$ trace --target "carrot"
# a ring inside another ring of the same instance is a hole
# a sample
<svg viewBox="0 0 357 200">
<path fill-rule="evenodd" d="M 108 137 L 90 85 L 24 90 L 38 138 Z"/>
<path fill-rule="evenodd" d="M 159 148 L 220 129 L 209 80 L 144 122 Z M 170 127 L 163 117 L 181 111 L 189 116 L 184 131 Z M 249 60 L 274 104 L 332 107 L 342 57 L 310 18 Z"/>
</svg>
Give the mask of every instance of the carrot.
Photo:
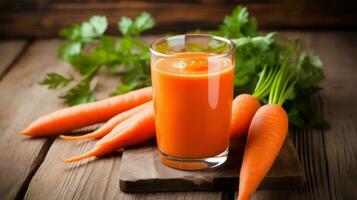
<svg viewBox="0 0 357 200">
<path fill-rule="evenodd" d="M 39 136 L 52 135 L 64 132 L 94 124 L 104 122 L 108 120 L 117 114 L 149 101 L 152 99 L 152 87 L 148 87 L 121 95 L 113 97 L 103 100 L 95 102 L 84 104 L 62 109 L 46 115 L 38 119 L 27 127 L 25 130 L 21 131 L 22 134 L 32 136 Z"/>
<path fill-rule="evenodd" d="M 104 136 L 101 140 L 97 142 L 93 150 L 83 155 L 69 159 L 63 161 L 67 162 L 72 162 L 95 156 L 100 156 L 111 152 L 126 146 L 144 141 L 144 139 L 139 137 L 140 138 L 135 139 L 136 136 L 131 136 L 130 134 L 136 134 L 140 135 L 141 131 L 146 136 L 145 140 L 155 136 L 155 124 L 153 108 L 149 108 L 150 112 L 145 116 L 143 116 L 146 121 L 146 123 L 142 125 L 135 123 L 141 123 L 136 117 L 143 112 L 137 113 L 132 117 L 118 124 L 111 132 Z M 242 94 L 235 98 L 233 103 L 232 118 L 232 139 L 240 136 L 247 131 L 251 120 L 256 111 L 260 106 L 259 99 L 265 96 L 271 84 L 271 79 L 273 76 L 274 70 L 270 70 L 269 72 L 262 74 L 253 95 L 246 94 Z M 123 142 L 122 136 L 131 139 L 132 142 L 128 143 Z M 134 131 L 128 133 L 132 128 Z M 268 71 L 265 66 L 265 71 Z M 150 126 L 150 129 L 145 128 Z M 115 145 L 108 145 L 112 143 Z"/>
<path fill-rule="evenodd" d="M 283 144 L 288 131 L 288 118 L 286 112 L 281 106 L 274 104 L 270 104 L 260 107 L 254 116 L 250 125 L 240 173 L 239 184 L 239 193 L 238 200 L 246 200 L 250 198 L 251 194 L 255 192 L 260 183 L 271 167 Z"/>
<path fill-rule="evenodd" d="M 232 113 L 232 131 L 231 138 L 237 138 L 248 131 L 249 125 L 255 113 L 261 105 L 257 99 L 257 98 L 252 95 L 246 94 L 241 94 L 236 97 L 233 102 Z M 95 139 L 100 138 L 104 136 L 110 132 L 116 125 L 140 111 L 146 108 L 146 107 L 153 102 L 149 102 L 144 104 L 127 111 L 119 114 L 111 119 L 105 124 L 94 132 L 88 134 L 77 136 L 71 136 L 61 135 L 60 137 L 67 140 L 90 139 Z"/>
<path fill-rule="evenodd" d="M 246 94 L 241 94 L 236 97 L 233 101 L 232 108 L 232 129 L 231 138 L 234 139 L 239 137 L 248 131 L 249 125 L 255 113 L 261 105 L 257 99 L 257 98 L 252 95 Z M 77 136 L 73 136 L 59 135 L 63 139 L 69 140 L 88 139 L 95 139 L 100 138 L 106 135 L 117 125 L 128 118 L 132 116 L 138 112 L 146 108 L 146 107 L 153 102 L 149 102 L 144 104 L 127 111 L 119 114 L 107 122 L 101 127 L 95 131 L 91 133 L 83 135 Z"/>
<path fill-rule="evenodd" d="M 265 65 L 260 76 L 252 95 L 248 94 L 241 94 L 236 97 L 233 101 L 232 108 L 231 134 L 231 139 L 237 138 L 247 133 L 251 121 L 254 115 L 261 105 L 259 101 L 260 100 L 268 95 L 274 79 L 275 75 L 277 72 L 277 68 L 269 68 Z"/>
<path fill-rule="evenodd" d="M 239 137 L 246 133 L 248 131 L 250 123 L 254 115 L 261 105 L 259 101 L 255 96 L 248 94 L 240 94 L 233 100 L 232 109 L 231 133 L 231 139 L 234 139 Z"/>
<path fill-rule="evenodd" d="M 115 151 L 121 148 L 129 146 L 140 143 L 149 139 L 155 136 L 155 128 L 154 113 L 152 108 L 146 108 L 145 110 L 138 113 L 126 120 L 121 123 L 117 126 L 107 135 L 97 142 L 94 148 L 90 151 L 82 155 L 67 159 L 63 160 L 65 162 L 73 162 L 92 157 L 97 156 L 101 156 Z"/>
<path fill-rule="evenodd" d="M 153 108 L 152 107 L 145 110 L 146 116 L 141 112 L 138 113 L 117 125 L 113 130 L 96 143 L 94 149 L 87 153 L 73 158 L 64 160 L 66 162 L 72 162 L 95 156 L 100 156 L 114 151 L 123 147 L 141 142 L 155 136 L 155 124 Z M 276 70 L 268 70 L 265 65 L 264 72 L 260 78 L 254 93 L 253 95 L 243 94 L 236 97 L 233 103 L 232 125 L 234 132 L 232 137 L 238 137 L 247 131 L 251 120 L 256 111 L 260 106 L 259 99 L 266 96 L 272 81 L 271 79 Z M 146 120 L 144 124 L 140 124 L 142 120 Z M 139 137 L 142 133 L 145 137 Z"/>
<path fill-rule="evenodd" d="M 274 76 L 269 93 L 269 97 L 268 104 L 263 106 L 258 109 L 253 118 L 250 125 L 241 168 L 240 172 L 238 200 L 248 200 L 258 187 L 261 182 L 270 169 L 280 150 L 283 145 L 288 132 L 288 115 L 282 106 L 289 94 L 293 89 L 298 79 L 298 74 L 296 70 L 289 67 L 293 53 L 296 47 L 294 42 L 289 48 L 286 54 L 281 61 L 278 72 Z M 299 62 L 296 63 L 297 70 L 301 69 Z"/>
<path fill-rule="evenodd" d="M 114 117 L 107 122 L 101 127 L 99 128 L 95 131 L 84 135 L 76 136 L 71 136 L 61 135 L 59 136 L 63 139 L 69 140 L 88 139 L 97 139 L 102 137 L 106 135 L 117 125 L 139 112 L 150 106 L 152 107 L 152 101 L 146 103 L 119 114 Z"/>
</svg>

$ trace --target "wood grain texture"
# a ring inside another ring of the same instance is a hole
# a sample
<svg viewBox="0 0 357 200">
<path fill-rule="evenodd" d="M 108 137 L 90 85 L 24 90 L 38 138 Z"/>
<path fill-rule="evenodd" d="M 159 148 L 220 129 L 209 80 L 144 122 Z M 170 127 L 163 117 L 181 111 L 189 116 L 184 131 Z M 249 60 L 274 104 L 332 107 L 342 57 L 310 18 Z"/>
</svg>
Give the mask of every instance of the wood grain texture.
<svg viewBox="0 0 357 200">
<path fill-rule="evenodd" d="M 297 190 L 287 193 L 291 198 L 302 199 L 332 199 L 329 193 L 330 189 L 328 183 L 328 179 L 329 175 L 327 169 L 324 139 L 323 140 L 324 134 L 322 130 L 314 129 L 295 129 L 294 133 L 294 137 L 295 145 L 299 153 L 300 159 L 304 165 L 304 167 L 306 174 L 306 184 Z M 315 32 L 291 32 L 286 34 L 286 36 L 292 39 L 296 39 L 300 38 L 304 45 L 304 49 L 307 51 L 314 51 L 317 55 L 322 56 L 317 50 L 315 45 L 313 45 L 314 36 Z M 322 105 L 322 98 L 318 95 L 312 99 L 312 106 L 316 112 L 323 114 Z M 324 65 L 324 69 L 329 66 Z M 325 58 L 321 57 L 322 61 Z M 333 65 L 328 67 L 334 67 Z"/>
<path fill-rule="evenodd" d="M 82 161 L 70 164 L 61 162 L 59 158 L 65 158 L 83 153 L 92 148 L 94 141 L 68 141 L 56 139 L 49 151 L 43 163 L 40 167 L 31 181 L 24 199 L 37 199 L 41 200 L 54 199 L 99 199 L 142 200 L 189 199 L 206 199 L 217 200 L 222 198 L 220 192 L 204 193 L 197 192 L 187 193 L 167 193 L 133 194 L 126 194 L 122 192 L 119 187 L 119 173 L 121 161 L 121 153 L 118 152 L 100 159 L 92 159 L 88 161 Z"/>
<path fill-rule="evenodd" d="M 0 79 L 11 66 L 18 56 L 21 53 L 27 42 L 24 40 L 8 40 L 4 41 L 0 41 Z"/>
<path fill-rule="evenodd" d="M 2 80 L 0 84 L 0 92 L 1 96 L 0 101 L 0 127 L 1 131 L 0 138 L 0 174 L 0 199 L 9 199 L 20 198 L 32 176 L 44 158 L 51 143 L 51 139 L 33 139 L 20 135 L 19 131 L 39 116 L 63 106 L 52 92 L 37 84 L 44 76 L 46 71 L 55 69 L 59 70 L 64 67 L 64 64 L 56 60 L 55 55 L 55 51 L 58 41 L 42 41 L 35 43 L 25 52 L 21 58 Z"/>
<path fill-rule="evenodd" d="M 67 141 L 59 139 L 56 139 L 49 151 L 43 163 L 40 167 L 31 181 L 24 199 L 40 199 L 38 200 L 56 199 L 119 199 L 120 192 L 119 185 L 120 154 L 115 154 L 110 157 L 103 158 L 99 160 L 86 161 L 70 164 L 62 162 L 59 158 L 65 158 L 86 152 L 88 150 L 93 146 L 94 142 L 90 141 Z"/>
<path fill-rule="evenodd" d="M 159 193 L 142 193 L 130 194 L 122 193 L 119 197 L 120 200 L 221 200 L 225 199 L 221 192 L 163 192 Z"/>
<path fill-rule="evenodd" d="M 230 191 L 235 190 L 238 186 L 238 177 L 245 144 L 243 140 L 233 141 L 230 150 L 230 154 L 226 163 L 217 169 L 196 171 L 186 171 L 178 170 L 167 167 L 160 162 L 159 154 L 155 145 L 151 144 L 126 150 L 123 154 L 120 176 L 120 185 L 122 190 L 126 192 L 146 192 L 169 191 L 214 190 L 223 190 Z M 272 189 L 291 188 L 299 186 L 303 183 L 304 179 L 303 171 L 293 144 L 289 136 L 274 163 L 272 168 L 261 184 L 259 188 L 268 189 Z"/>
<path fill-rule="evenodd" d="M 321 34 L 314 34 L 312 39 L 313 45 L 324 61 L 326 80 L 323 82 L 321 96 L 323 100 L 323 107 L 325 115 L 331 124 L 331 129 L 323 132 L 323 140 L 325 147 L 329 183 L 330 189 L 330 194 L 333 199 L 357 199 L 357 192 L 356 188 L 357 182 L 357 123 L 357 98 L 356 85 L 357 61 L 356 57 L 357 53 L 357 33 L 325 33 Z"/>
<path fill-rule="evenodd" d="M 1 36 L 5 37 L 24 36 L 34 36 L 38 37 L 45 36 L 58 36 L 58 32 L 61 27 L 68 26 L 75 22 L 80 22 L 86 20 L 93 15 L 105 15 L 108 17 L 110 24 L 109 32 L 113 34 L 119 34 L 117 30 L 117 21 L 123 16 L 135 17 L 142 11 L 150 12 L 157 21 L 157 27 L 150 33 L 177 32 L 184 32 L 194 30 L 198 28 L 205 29 L 215 29 L 219 23 L 221 23 L 225 15 L 230 14 L 235 6 L 240 3 L 246 5 L 259 22 L 260 26 L 266 28 L 336 28 L 357 27 L 357 21 L 356 4 L 353 0 L 335 1 L 313 1 L 315 2 L 292 0 L 288 1 L 284 0 L 264 1 L 248 1 L 244 2 L 240 1 L 195 1 L 137 1 L 124 0 L 118 1 L 72 1 L 64 0 L 40 1 L 30 0 L 26 1 L 14 0 L 5 0 L 0 3 L 0 25 Z"/>
<path fill-rule="evenodd" d="M 61 161 L 60 158 L 66 158 L 84 153 L 93 147 L 95 141 L 70 141 L 64 140 L 57 138 L 54 142 L 51 147 L 42 164 L 31 181 L 24 199 L 112 199 L 119 199 L 120 192 L 119 185 L 119 171 L 120 167 L 121 153 L 117 153 L 99 160 L 82 161 L 77 163 L 68 164 Z M 108 92 L 114 89 L 118 81 L 116 77 L 106 75 L 92 82 L 97 82 L 96 87 L 98 93 L 97 97 L 100 99 L 107 97 Z M 80 132 L 85 133 L 92 128 Z M 42 190 L 44 187 L 51 189 Z"/>
</svg>

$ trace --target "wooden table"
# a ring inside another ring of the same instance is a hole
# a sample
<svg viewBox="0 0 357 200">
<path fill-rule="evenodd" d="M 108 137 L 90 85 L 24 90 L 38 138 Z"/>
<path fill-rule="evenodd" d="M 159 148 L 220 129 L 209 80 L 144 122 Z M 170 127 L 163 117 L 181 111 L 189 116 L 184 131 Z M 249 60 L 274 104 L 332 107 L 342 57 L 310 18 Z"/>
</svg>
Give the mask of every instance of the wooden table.
<svg viewBox="0 0 357 200">
<path fill-rule="evenodd" d="M 40 39 L 35 41 L 17 40 L 0 42 L 0 125 L 1 129 L 0 138 L 0 199 L 124 199 L 130 200 L 139 199 L 189 199 L 213 200 L 220 199 L 234 199 L 234 192 L 194 192 L 127 194 L 120 191 L 119 186 L 119 173 L 121 158 L 121 153 L 95 161 L 66 164 L 60 162 L 59 157 L 67 157 L 82 153 L 89 149 L 93 143 L 86 141 L 70 142 L 55 138 L 46 138 L 32 139 L 16 134 L 25 126 L 39 116 L 65 106 L 57 97 L 58 93 L 53 92 L 38 84 L 47 72 L 54 71 L 65 73 L 70 69 L 68 65 L 56 59 L 56 49 L 62 41 L 54 39 Z M 306 32 L 297 31 L 283 33 L 290 38 L 300 38 L 304 41 L 306 49 L 315 51 L 323 59 L 326 79 L 322 84 L 323 89 L 316 103 L 317 109 L 323 109 L 324 114 L 331 124 L 331 129 L 326 131 L 305 129 L 293 131 L 292 135 L 306 174 L 306 182 L 302 187 L 291 190 L 259 190 L 252 199 L 345 199 L 357 199 L 357 59 L 357 36 L 356 32 L 345 33 L 341 32 Z M 104 97 L 105 91 L 109 88 L 113 88 L 115 80 L 107 79 L 97 88 L 104 93 L 99 97 Z"/>
</svg>

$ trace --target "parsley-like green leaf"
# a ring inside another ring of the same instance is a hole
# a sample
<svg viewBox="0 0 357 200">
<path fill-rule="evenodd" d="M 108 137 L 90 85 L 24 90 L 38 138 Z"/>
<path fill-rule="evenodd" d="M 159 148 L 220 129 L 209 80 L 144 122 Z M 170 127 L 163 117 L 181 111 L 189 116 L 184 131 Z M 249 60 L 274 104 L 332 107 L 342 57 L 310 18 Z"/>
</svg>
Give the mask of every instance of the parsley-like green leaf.
<svg viewBox="0 0 357 200">
<path fill-rule="evenodd" d="M 264 36 L 248 37 L 237 38 L 232 40 L 236 45 L 236 62 L 235 69 L 236 67 L 235 82 L 235 87 L 236 89 L 235 94 L 242 93 L 252 93 L 254 89 L 258 79 L 258 75 L 262 69 L 263 65 L 268 65 L 268 67 L 272 67 L 276 66 L 279 60 L 280 51 L 275 42 L 275 33 L 270 33 Z"/>
<path fill-rule="evenodd" d="M 135 34 L 137 35 L 141 33 L 146 30 L 150 29 L 150 28 L 154 27 L 155 23 L 155 22 L 149 13 L 145 12 L 142 12 L 135 20 L 134 25 L 135 23 L 136 32 Z"/>
<path fill-rule="evenodd" d="M 302 128 L 319 128 L 328 129 L 330 126 L 328 122 L 324 119 L 322 114 L 321 111 L 317 112 L 312 105 L 312 103 L 311 99 L 317 97 L 312 97 L 311 95 L 307 96 L 303 95 L 288 101 L 284 104 L 284 106 L 288 113 L 289 121 L 291 124 L 297 127 Z"/>
<path fill-rule="evenodd" d="M 81 36 L 83 41 L 86 41 L 92 38 L 95 38 L 100 36 L 104 33 L 107 28 L 107 24 L 108 25 L 106 17 L 100 16 L 92 16 L 88 22 L 83 22 L 81 26 Z"/>
<path fill-rule="evenodd" d="M 270 33 L 264 36 L 257 35 L 257 28 L 255 19 L 250 17 L 245 7 L 238 6 L 230 16 L 226 16 L 223 23 L 215 33 L 222 36 L 227 37 L 233 40 L 237 46 L 236 50 L 235 67 L 236 70 L 234 82 L 235 88 L 235 95 L 242 93 L 251 93 L 256 85 L 263 66 L 272 67 L 281 67 L 282 58 L 290 51 L 291 46 L 294 42 L 287 40 L 278 40 L 278 35 L 275 33 Z M 298 48 L 291 53 L 296 54 L 297 59 L 291 61 L 297 67 L 291 73 L 297 81 L 294 87 L 289 88 L 286 92 L 286 101 L 283 106 L 289 114 L 289 120 L 291 124 L 300 127 L 326 127 L 327 123 L 320 113 L 314 112 L 308 99 L 319 89 L 318 83 L 324 78 L 321 67 L 321 60 L 316 56 L 311 53 L 299 53 Z M 266 103 L 268 99 L 264 98 L 261 101 Z"/>
<path fill-rule="evenodd" d="M 75 55 L 72 57 L 70 62 L 75 70 L 79 72 L 83 75 L 84 75 L 93 70 L 94 69 L 98 68 L 100 65 L 100 61 L 96 59 L 96 57 L 82 53 Z"/>
<path fill-rule="evenodd" d="M 59 74 L 51 72 L 47 74 L 45 79 L 39 84 L 44 85 L 48 85 L 46 86 L 50 89 L 55 89 L 59 87 L 65 86 L 73 79 L 71 78 L 67 78 Z"/>
<path fill-rule="evenodd" d="M 99 41 L 100 49 L 102 49 L 107 52 L 114 52 L 116 47 L 116 39 L 114 37 L 108 36 L 102 36 Z"/>
<path fill-rule="evenodd" d="M 81 51 L 81 43 L 79 42 L 72 42 L 68 41 L 68 42 L 61 44 L 57 51 L 57 57 L 65 61 L 69 61 L 73 56 L 79 54 Z"/>
<path fill-rule="evenodd" d="M 67 102 L 72 105 L 89 101 L 93 99 L 94 91 L 90 91 L 88 86 L 91 80 L 103 66 L 114 75 L 120 75 L 123 81 L 122 86 L 118 86 L 117 91 L 121 93 L 127 91 L 142 87 L 151 84 L 150 77 L 150 53 L 148 45 L 142 41 L 138 36 L 144 31 L 154 26 L 155 22 L 148 13 L 143 12 L 134 20 L 124 16 L 119 23 L 119 29 L 124 36 L 123 38 L 104 35 L 108 25 L 107 19 L 103 16 L 92 16 L 89 20 L 61 30 L 60 35 L 68 40 L 58 48 L 58 58 L 66 61 L 70 63 L 76 71 L 82 75 L 82 80 L 79 81 L 78 85 L 74 87 L 61 97 Z"/>
<path fill-rule="evenodd" d="M 96 36 L 97 37 L 101 35 L 106 31 L 108 24 L 106 17 L 102 16 L 94 16 L 90 18 L 89 22 L 92 26 L 94 32 Z"/>
<path fill-rule="evenodd" d="M 112 94 L 121 94 L 142 87 L 151 85 L 150 76 L 150 53 L 148 45 L 141 40 L 139 36 L 144 31 L 153 27 L 155 23 L 149 13 L 144 12 L 134 19 L 122 17 L 117 27 L 123 36 L 122 38 L 104 35 L 108 25 L 106 18 L 102 16 L 94 16 L 87 21 L 80 24 L 76 24 L 61 30 L 60 35 L 68 40 L 58 48 L 58 58 L 69 62 L 82 76 L 78 84 L 62 96 L 70 105 L 91 101 L 95 99 L 94 91 L 90 91 L 89 84 L 92 79 L 104 65 L 109 72 L 118 77 L 121 81 Z M 228 38 L 234 41 L 236 45 L 235 64 L 236 73 L 234 78 L 235 94 L 246 93 L 252 93 L 261 74 L 263 68 L 280 68 L 283 58 L 287 55 L 293 42 L 288 40 L 284 43 L 277 33 L 269 33 L 265 35 L 257 35 L 257 21 L 249 15 L 246 7 L 238 6 L 233 10 L 232 14 L 225 17 L 220 28 L 212 33 Z M 284 108 L 288 111 L 290 124 L 301 127 L 326 126 L 326 122 L 319 113 L 313 111 L 309 100 L 319 89 L 318 84 L 324 77 L 321 67 L 321 61 L 315 54 L 302 52 L 298 48 L 292 52 L 294 58 L 287 64 L 296 66 L 292 73 L 292 79 L 297 80 L 296 85 L 286 90 Z M 192 51 L 205 51 L 213 53 L 220 53 L 227 48 L 223 44 L 213 43 L 204 48 L 193 45 L 187 47 Z M 66 84 L 66 80 L 54 75 L 45 82 L 49 87 L 56 88 Z M 163 52 L 170 49 L 166 46 L 161 46 Z M 262 102 L 267 103 L 268 99 L 263 97 Z"/>
<path fill-rule="evenodd" d="M 80 39 L 81 35 L 81 25 L 77 24 L 75 24 L 67 28 L 62 28 L 64 29 L 60 30 L 59 35 L 62 37 L 64 37 L 71 41 L 76 41 Z"/>
<path fill-rule="evenodd" d="M 127 17 L 122 17 L 120 21 L 119 20 L 118 25 L 120 32 L 124 35 L 126 35 L 130 33 L 133 26 L 133 23 L 131 19 Z"/>
<path fill-rule="evenodd" d="M 65 94 L 59 97 L 65 100 L 65 102 L 71 106 L 89 102 L 97 100 L 93 91 L 91 91 L 89 86 L 90 82 L 86 80 L 79 82 L 76 86 L 71 89 Z"/>
<path fill-rule="evenodd" d="M 122 83 L 119 84 L 116 88 L 116 90 L 110 93 L 110 96 L 113 96 L 129 92 L 135 89 L 141 88 L 143 87 L 150 86 L 151 84 L 151 82 L 150 75 L 145 74 L 141 74 L 138 72 L 128 71 L 130 72 L 125 73 L 125 74 L 122 79 Z"/>
<path fill-rule="evenodd" d="M 131 91 L 137 87 L 137 85 L 134 81 L 132 84 L 120 84 L 117 86 L 115 91 L 111 92 L 109 96 L 115 96 L 121 94 L 126 93 Z"/>
<path fill-rule="evenodd" d="M 82 22 L 81 29 L 81 38 L 84 38 L 81 40 L 85 40 L 86 41 L 92 38 L 96 37 L 96 33 L 92 25 L 88 22 L 84 22 L 83 24 Z"/>
<path fill-rule="evenodd" d="M 224 18 L 223 25 L 220 26 L 220 34 L 226 37 L 232 38 L 236 38 L 250 36 L 254 36 L 258 33 L 256 33 L 257 29 L 257 24 L 255 19 L 249 16 L 249 14 L 246 7 L 238 6 L 233 11 L 232 15 L 227 16 Z"/>
<path fill-rule="evenodd" d="M 324 75 L 321 67 L 322 65 L 320 58 L 312 53 L 303 53 L 302 56 L 302 60 L 300 72 L 299 80 L 299 86 L 305 88 L 313 87 L 317 85 L 320 81 L 324 79 Z"/>
<path fill-rule="evenodd" d="M 90 20 L 81 24 L 75 24 L 70 27 L 61 30 L 59 35 L 68 39 L 68 41 L 63 44 L 58 48 L 57 53 L 58 58 L 66 61 L 70 61 L 73 56 L 79 54 L 84 46 L 94 38 L 101 36 L 105 31 L 107 27 L 108 23 L 106 18 L 102 16 L 92 16 Z"/>
<path fill-rule="evenodd" d="M 137 36 L 138 35 L 142 33 L 142 32 L 151 28 L 155 25 L 155 22 L 151 16 L 146 12 L 142 12 L 134 21 L 134 23 L 130 18 L 126 17 L 122 17 L 118 25 L 120 31 L 124 36 L 133 35 Z"/>
</svg>

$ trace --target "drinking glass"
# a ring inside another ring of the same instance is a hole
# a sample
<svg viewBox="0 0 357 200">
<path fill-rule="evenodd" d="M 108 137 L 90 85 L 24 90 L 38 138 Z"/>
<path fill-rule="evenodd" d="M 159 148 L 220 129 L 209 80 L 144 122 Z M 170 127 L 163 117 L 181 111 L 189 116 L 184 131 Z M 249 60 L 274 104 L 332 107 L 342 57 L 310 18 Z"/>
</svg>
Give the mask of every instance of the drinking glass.
<svg viewBox="0 0 357 200">
<path fill-rule="evenodd" d="M 170 167 L 186 170 L 197 170 L 219 166 L 225 162 L 227 158 L 230 138 L 230 133 L 233 91 L 235 46 L 232 41 L 221 37 L 203 34 L 186 34 L 158 39 L 151 44 L 151 71 L 157 143 L 161 162 Z"/>
</svg>

